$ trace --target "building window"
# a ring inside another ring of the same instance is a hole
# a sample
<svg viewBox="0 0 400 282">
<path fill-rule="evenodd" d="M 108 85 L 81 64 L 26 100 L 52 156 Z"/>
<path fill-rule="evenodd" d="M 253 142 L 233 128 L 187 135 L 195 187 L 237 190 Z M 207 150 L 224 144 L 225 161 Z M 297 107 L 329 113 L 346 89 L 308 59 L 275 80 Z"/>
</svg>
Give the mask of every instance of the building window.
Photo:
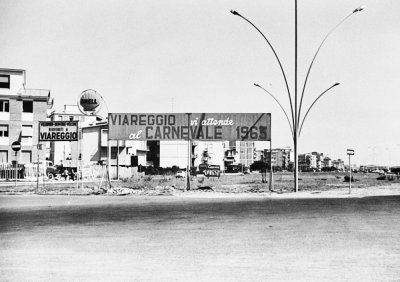
<svg viewBox="0 0 400 282">
<path fill-rule="evenodd" d="M 33 101 L 23 101 L 23 112 L 26 113 L 33 113 Z"/>
<path fill-rule="evenodd" d="M 74 116 L 69 116 L 69 121 L 74 121 Z"/>
<path fill-rule="evenodd" d="M 11 88 L 10 87 L 10 75 L 5 75 L 1 74 L 0 77 L 0 88 L 7 89 Z"/>
<path fill-rule="evenodd" d="M 8 125 L 0 125 L 0 137 L 8 137 L 9 135 Z"/>
<path fill-rule="evenodd" d="M 21 140 L 21 144 L 27 146 L 32 146 L 33 142 L 33 126 L 31 125 L 22 125 Z"/>
<path fill-rule="evenodd" d="M 0 112 L 9 112 L 9 101 L 7 100 L 0 100 Z"/>
<path fill-rule="evenodd" d="M 1 150 L 0 153 L 0 163 L 8 163 L 8 151 L 6 150 Z"/>
</svg>

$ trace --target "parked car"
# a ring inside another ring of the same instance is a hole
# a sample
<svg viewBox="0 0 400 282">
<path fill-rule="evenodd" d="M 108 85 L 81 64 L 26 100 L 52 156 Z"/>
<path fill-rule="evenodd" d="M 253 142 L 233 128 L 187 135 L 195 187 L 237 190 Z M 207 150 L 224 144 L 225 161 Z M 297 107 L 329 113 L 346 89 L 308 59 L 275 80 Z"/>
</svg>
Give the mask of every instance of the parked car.
<svg viewBox="0 0 400 282">
<path fill-rule="evenodd" d="M 175 178 L 185 178 L 186 176 L 186 172 L 181 170 L 179 170 L 177 171 L 175 176 L 177 177 Z"/>
</svg>

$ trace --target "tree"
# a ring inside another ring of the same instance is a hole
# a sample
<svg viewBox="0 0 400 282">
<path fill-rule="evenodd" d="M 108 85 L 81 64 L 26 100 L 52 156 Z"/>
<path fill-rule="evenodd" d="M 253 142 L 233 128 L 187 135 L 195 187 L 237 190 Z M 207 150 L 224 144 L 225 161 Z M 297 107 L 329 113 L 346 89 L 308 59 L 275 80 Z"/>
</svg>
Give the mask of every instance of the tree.
<svg viewBox="0 0 400 282">
<path fill-rule="evenodd" d="M 250 165 L 250 170 L 255 171 L 266 171 L 267 167 L 268 169 L 268 164 L 264 162 L 260 161 L 255 161 L 254 163 Z"/>
</svg>

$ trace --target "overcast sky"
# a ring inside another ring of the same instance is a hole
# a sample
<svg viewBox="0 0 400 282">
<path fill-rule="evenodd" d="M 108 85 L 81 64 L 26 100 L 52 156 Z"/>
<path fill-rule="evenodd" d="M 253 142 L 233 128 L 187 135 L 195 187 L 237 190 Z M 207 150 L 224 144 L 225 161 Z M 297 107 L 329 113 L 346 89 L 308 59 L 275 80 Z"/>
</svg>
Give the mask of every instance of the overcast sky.
<svg viewBox="0 0 400 282">
<path fill-rule="evenodd" d="M 64 104 L 75 104 L 80 93 L 89 88 L 97 90 L 105 99 L 110 112 L 266 112 L 272 113 L 272 129 L 273 147 L 293 147 L 290 130 L 283 112 L 273 99 L 252 84 L 257 82 L 273 93 L 290 114 L 289 102 L 283 78 L 273 53 L 262 38 L 248 23 L 229 12 L 233 8 L 249 19 L 263 31 L 277 51 L 287 75 L 292 95 L 294 91 L 294 0 L 226 1 L 222 0 L 118 1 L 0 0 L 0 39 L 0 67 L 27 70 L 27 87 L 50 89 L 55 101 L 54 109 L 62 110 Z M 310 76 L 303 104 L 303 114 L 323 90 L 337 82 L 342 83 L 318 101 L 308 115 L 300 139 L 300 152 L 323 152 L 333 158 L 347 159 L 346 148 L 355 149 L 354 162 L 360 164 L 379 164 L 400 165 L 400 100 L 399 96 L 400 68 L 400 22 L 399 18 L 400 0 L 299 0 L 298 7 L 299 90 L 301 90 L 306 72 L 313 56 L 327 32 L 358 6 L 365 5 L 365 10 L 350 17 L 326 41 L 317 58 Z"/>
</svg>

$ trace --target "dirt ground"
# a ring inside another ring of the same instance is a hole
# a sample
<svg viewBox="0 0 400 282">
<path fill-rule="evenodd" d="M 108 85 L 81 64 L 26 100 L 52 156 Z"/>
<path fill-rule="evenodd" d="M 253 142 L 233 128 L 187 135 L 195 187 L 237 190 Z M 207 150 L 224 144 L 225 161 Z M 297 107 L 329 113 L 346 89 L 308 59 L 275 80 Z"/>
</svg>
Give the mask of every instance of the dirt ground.
<svg viewBox="0 0 400 282">
<path fill-rule="evenodd" d="M 400 196 L 365 197 L 365 190 L 349 196 L 344 189 L 329 197 L 328 192 L 295 194 L 253 194 L 183 193 L 179 197 L 163 196 L 72 196 L 27 194 L 23 195 L 0 195 L 0 281 L 219 281 L 396 281 L 400 276 Z M 390 190 L 386 195 L 399 191 L 394 186 L 376 191 Z"/>
<path fill-rule="evenodd" d="M 104 193 L 116 195 L 173 195 L 180 196 L 185 189 L 185 179 L 169 175 L 163 176 L 148 176 L 112 181 L 111 186 L 111 190 L 107 182 L 100 179 L 95 179 L 91 181 L 44 181 L 40 180 L 38 185 L 36 181 L 27 182 L 25 181 L 18 182 L 16 186 L 14 182 L 0 182 L 0 194 L 19 194 L 27 193 L 46 194 L 81 195 L 102 194 Z M 208 178 L 197 176 L 192 176 L 190 183 L 191 189 L 190 193 L 213 192 L 214 195 L 222 193 L 231 194 L 241 194 L 245 193 L 250 195 L 261 194 L 270 194 L 270 187 L 269 183 L 262 183 L 260 173 L 253 173 L 251 174 L 239 174 L 223 175 L 219 178 Z M 339 192 L 348 190 L 349 183 L 344 181 L 345 173 L 340 173 L 336 172 L 328 173 L 321 172 L 319 173 L 301 173 L 299 180 L 299 191 L 303 193 Z M 373 191 L 373 195 L 378 188 L 385 190 L 389 187 L 396 187 L 400 185 L 400 179 L 384 180 L 377 180 L 378 174 L 374 173 L 356 173 L 352 185 L 353 191 L 361 191 L 366 189 Z M 289 172 L 280 172 L 273 175 L 273 190 L 275 194 L 291 194 L 293 191 L 293 174 Z M 374 190 L 369 189 L 375 186 Z M 268 173 L 266 178 L 269 179 Z"/>
</svg>

